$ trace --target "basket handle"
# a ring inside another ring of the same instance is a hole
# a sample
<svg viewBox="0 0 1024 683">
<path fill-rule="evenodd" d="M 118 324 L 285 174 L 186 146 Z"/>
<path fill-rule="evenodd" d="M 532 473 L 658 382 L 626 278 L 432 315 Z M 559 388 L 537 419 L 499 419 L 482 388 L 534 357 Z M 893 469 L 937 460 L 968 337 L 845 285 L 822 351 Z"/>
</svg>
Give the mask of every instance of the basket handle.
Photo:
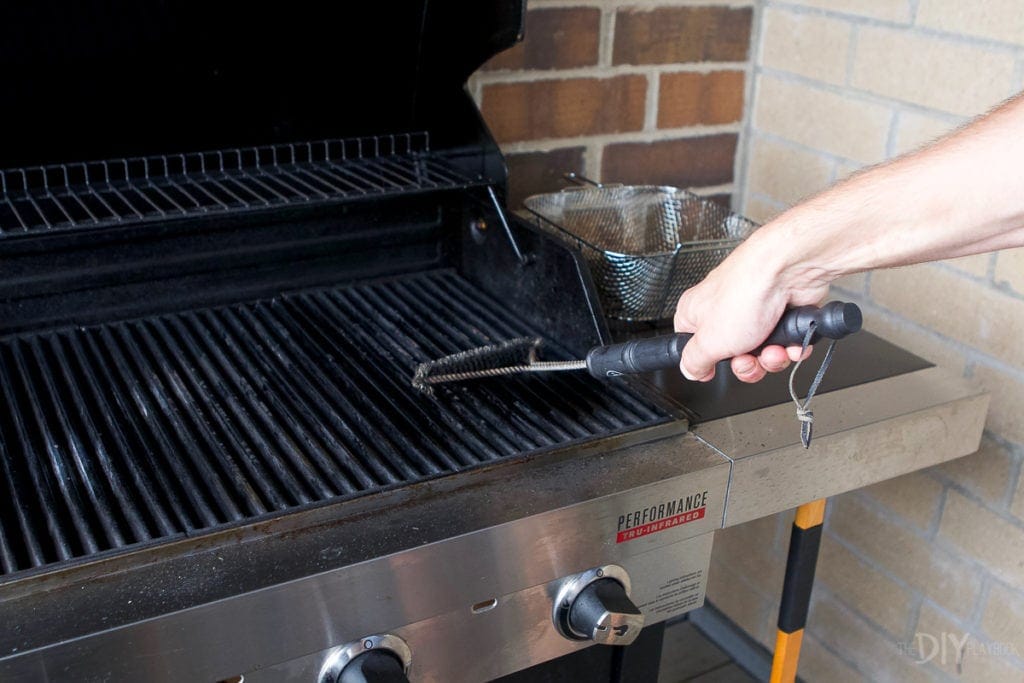
<svg viewBox="0 0 1024 683">
<path fill-rule="evenodd" d="M 576 185 L 561 189 L 562 192 L 572 192 L 587 189 L 587 185 L 598 189 L 622 187 L 622 183 L 600 183 L 571 171 L 563 174 L 563 177 Z"/>
</svg>

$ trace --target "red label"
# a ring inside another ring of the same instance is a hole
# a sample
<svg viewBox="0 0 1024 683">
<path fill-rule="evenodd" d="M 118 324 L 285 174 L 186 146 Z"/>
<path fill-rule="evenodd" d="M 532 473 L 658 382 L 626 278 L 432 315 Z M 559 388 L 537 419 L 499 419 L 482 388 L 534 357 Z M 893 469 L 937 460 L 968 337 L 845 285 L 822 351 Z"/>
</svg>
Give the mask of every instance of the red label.
<svg viewBox="0 0 1024 683">
<path fill-rule="evenodd" d="M 666 518 L 627 529 L 617 533 L 616 543 L 620 543 L 651 534 L 704 518 L 706 507 L 700 508 Z"/>
</svg>

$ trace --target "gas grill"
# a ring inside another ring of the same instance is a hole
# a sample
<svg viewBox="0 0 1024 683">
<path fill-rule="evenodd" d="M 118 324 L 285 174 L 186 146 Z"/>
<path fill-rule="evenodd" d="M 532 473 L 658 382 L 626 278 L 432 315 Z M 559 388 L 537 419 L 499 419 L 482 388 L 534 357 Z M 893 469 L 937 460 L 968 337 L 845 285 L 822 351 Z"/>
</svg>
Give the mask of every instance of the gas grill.
<svg viewBox="0 0 1024 683">
<path fill-rule="evenodd" d="M 582 373 L 483 380 L 418 392 L 409 381 L 421 361 L 516 337 L 541 337 L 547 357 L 570 359 L 611 338 L 582 256 L 506 211 L 504 162 L 463 85 L 471 72 L 522 35 L 522 1 L 323 4 L 299 0 L 271 9 L 231 3 L 34 3 L 0 9 L 0 53 L 6 76 L 0 168 L 0 391 L 0 680 L 146 680 L 483 681 L 559 662 L 596 644 L 627 646 L 647 627 L 703 605 L 713 530 L 970 452 L 979 440 L 986 397 L 911 355 L 869 336 L 850 340 L 821 391 L 815 450 L 803 452 L 779 381 L 741 388 L 724 376 L 709 386 L 689 386 L 673 374 L 599 382 Z"/>
</svg>

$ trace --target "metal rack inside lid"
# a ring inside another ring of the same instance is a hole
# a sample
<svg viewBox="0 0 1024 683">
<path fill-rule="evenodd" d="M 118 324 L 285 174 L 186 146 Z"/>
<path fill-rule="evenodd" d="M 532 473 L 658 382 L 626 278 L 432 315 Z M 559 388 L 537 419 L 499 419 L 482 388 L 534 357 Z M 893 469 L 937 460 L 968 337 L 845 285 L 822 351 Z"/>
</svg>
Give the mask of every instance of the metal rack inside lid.
<svg viewBox="0 0 1024 683">
<path fill-rule="evenodd" d="M 430 152 L 428 134 L 417 133 L 319 141 L 156 156 L 73 163 L 0 170 L 0 238 L 96 228 L 158 220 L 279 207 L 294 204 L 311 204 L 448 187 L 464 187 L 475 183 Z"/>
</svg>

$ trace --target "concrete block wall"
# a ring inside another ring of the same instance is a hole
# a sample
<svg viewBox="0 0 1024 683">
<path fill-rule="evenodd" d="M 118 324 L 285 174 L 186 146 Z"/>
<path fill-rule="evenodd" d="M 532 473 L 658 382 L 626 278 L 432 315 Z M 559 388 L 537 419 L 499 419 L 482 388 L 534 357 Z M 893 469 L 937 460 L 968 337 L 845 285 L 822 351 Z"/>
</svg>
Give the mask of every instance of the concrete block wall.
<svg viewBox="0 0 1024 683">
<path fill-rule="evenodd" d="M 597 181 L 670 185 L 694 189 L 727 203 L 734 188 L 734 170 L 749 70 L 753 0 L 641 0 L 627 3 L 615 0 L 530 0 L 523 43 L 491 60 L 471 78 L 470 89 L 508 160 L 510 175 L 510 206 L 518 209 L 526 195 L 564 188 L 563 174 L 574 171 Z"/>
<path fill-rule="evenodd" d="M 831 500 L 800 673 L 808 681 L 1022 681 L 1024 672 L 1024 406 L 1024 249 L 864 274 L 840 281 L 836 294 L 861 303 L 868 329 L 984 386 L 993 394 L 985 440 L 978 454 Z M 766 222 L 786 207 L 858 169 L 919 147 L 1024 88 L 1024 4 L 1018 0 L 788 0 L 766 0 L 755 7 L 752 84 L 739 153 L 736 207 L 756 221 Z M 716 540 L 709 598 L 764 644 L 771 647 L 792 512 L 721 532 Z"/>
</svg>

